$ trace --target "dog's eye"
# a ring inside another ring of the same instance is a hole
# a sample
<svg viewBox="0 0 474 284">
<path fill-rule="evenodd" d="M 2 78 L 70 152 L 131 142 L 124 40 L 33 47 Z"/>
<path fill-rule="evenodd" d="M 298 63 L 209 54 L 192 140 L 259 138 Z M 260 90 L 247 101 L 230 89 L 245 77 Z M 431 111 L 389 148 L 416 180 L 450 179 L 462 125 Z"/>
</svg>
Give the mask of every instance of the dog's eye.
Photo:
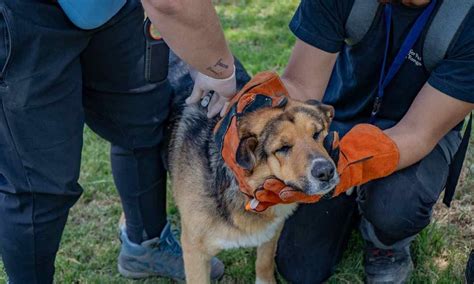
<svg viewBox="0 0 474 284">
<path fill-rule="evenodd" d="M 284 145 L 286 146 L 283 146 L 275 151 L 275 153 L 280 154 L 286 154 L 291 148 L 292 147 L 288 145 Z"/>
<path fill-rule="evenodd" d="M 314 140 L 318 140 L 319 137 L 321 132 L 319 131 L 318 131 L 313 134 L 313 138 Z"/>
</svg>

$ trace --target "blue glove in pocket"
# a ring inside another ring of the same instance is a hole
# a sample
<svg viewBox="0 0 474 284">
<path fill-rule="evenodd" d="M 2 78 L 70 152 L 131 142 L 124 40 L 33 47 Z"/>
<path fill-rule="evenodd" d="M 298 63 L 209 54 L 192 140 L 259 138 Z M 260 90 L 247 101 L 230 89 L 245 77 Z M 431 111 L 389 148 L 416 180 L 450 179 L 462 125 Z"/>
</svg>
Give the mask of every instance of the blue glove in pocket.
<svg viewBox="0 0 474 284">
<path fill-rule="evenodd" d="M 97 28 L 104 24 L 114 16 L 125 4 L 127 0 L 58 0 L 58 2 L 69 19 L 78 27 L 82 29 L 88 30 Z"/>
</svg>

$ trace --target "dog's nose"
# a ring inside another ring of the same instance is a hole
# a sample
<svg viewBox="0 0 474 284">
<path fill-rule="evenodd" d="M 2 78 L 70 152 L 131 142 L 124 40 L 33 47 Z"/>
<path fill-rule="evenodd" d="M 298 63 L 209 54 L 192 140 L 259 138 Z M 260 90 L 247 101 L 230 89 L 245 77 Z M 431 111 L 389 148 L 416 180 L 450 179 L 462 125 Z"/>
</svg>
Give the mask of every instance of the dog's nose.
<svg viewBox="0 0 474 284">
<path fill-rule="evenodd" d="M 334 177 L 335 169 L 334 165 L 329 161 L 327 160 L 321 159 L 317 159 L 319 160 L 314 161 L 312 170 L 311 171 L 311 175 L 312 173 L 313 177 L 321 181 L 327 182 L 332 178 Z"/>
</svg>

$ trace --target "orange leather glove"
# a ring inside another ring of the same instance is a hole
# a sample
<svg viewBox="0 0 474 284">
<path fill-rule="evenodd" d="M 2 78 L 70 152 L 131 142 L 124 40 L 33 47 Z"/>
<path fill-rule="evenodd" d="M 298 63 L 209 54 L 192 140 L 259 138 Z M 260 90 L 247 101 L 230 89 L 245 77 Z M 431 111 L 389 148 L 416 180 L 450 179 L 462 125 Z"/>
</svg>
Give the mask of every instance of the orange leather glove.
<svg viewBox="0 0 474 284">
<path fill-rule="evenodd" d="M 284 182 L 277 178 L 268 178 L 261 187 L 256 190 L 254 194 L 255 197 L 246 204 L 246 209 L 261 212 L 265 210 L 269 207 L 273 206 L 277 204 L 287 204 L 296 202 L 303 203 L 313 203 L 319 201 L 321 198 L 321 196 L 310 196 L 300 191 L 294 189 L 285 184 Z"/>
<path fill-rule="evenodd" d="M 340 141 L 337 133 L 333 132 L 328 135 L 325 140 L 325 145 L 326 149 L 337 165 L 337 170 L 340 177 L 340 181 L 336 188 L 333 196 L 337 196 L 355 186 L 358 186 L 379 178 L 385 177 L 396 171 L 399 161 L 399 151 L 397 146 L 393 140 L 377 127 L 369 124 L 359 124 L 350 130 Z"/>
</svg>

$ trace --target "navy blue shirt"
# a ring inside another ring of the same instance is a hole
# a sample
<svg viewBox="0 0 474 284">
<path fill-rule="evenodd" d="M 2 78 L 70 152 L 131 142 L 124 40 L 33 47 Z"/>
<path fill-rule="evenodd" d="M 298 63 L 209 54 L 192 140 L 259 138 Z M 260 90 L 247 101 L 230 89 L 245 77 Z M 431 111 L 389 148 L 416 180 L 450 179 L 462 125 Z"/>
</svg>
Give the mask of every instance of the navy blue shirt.
<svg viewBox="0 0 474 284">
<path fill-rule="evenodd" d="M 290 29 L 301 40 L 319 49 L 333 53 L 340 52 L 324 97 L 323 102 L 334 106 L 336 110 L 336 121 L 352 124 L 365 122 L 369 120 L 377 90 L 385 45 L 386 34 L 383 18 L 383 9 L 379 9 L 370 29 L 362 40 L 354 46 L 345 45 L 344 41 L 346 37 L 345 24 L 355 0 L 302 0 L 300 5 L 290 24 Z M 429 74 L 423 63 L 423 44 L 429 25 L 425 29 L 421 37 L 410 52 L 400 70 L 385 90 L 385 95 L 378 117 L 377 125 L 382 128 L 391 127 L 402 118 L 421 89 L 426 82 L 443 93 L 463 101 L 474 103 L 474 28 L 474 14 L 471 10 L 447 52 L 446 58 Z M 387 64 L 391 64 L 413 24 L 425 8 L 412 8 L 402 5 L 394 5 L 392 30 Z"/>
</svg>

